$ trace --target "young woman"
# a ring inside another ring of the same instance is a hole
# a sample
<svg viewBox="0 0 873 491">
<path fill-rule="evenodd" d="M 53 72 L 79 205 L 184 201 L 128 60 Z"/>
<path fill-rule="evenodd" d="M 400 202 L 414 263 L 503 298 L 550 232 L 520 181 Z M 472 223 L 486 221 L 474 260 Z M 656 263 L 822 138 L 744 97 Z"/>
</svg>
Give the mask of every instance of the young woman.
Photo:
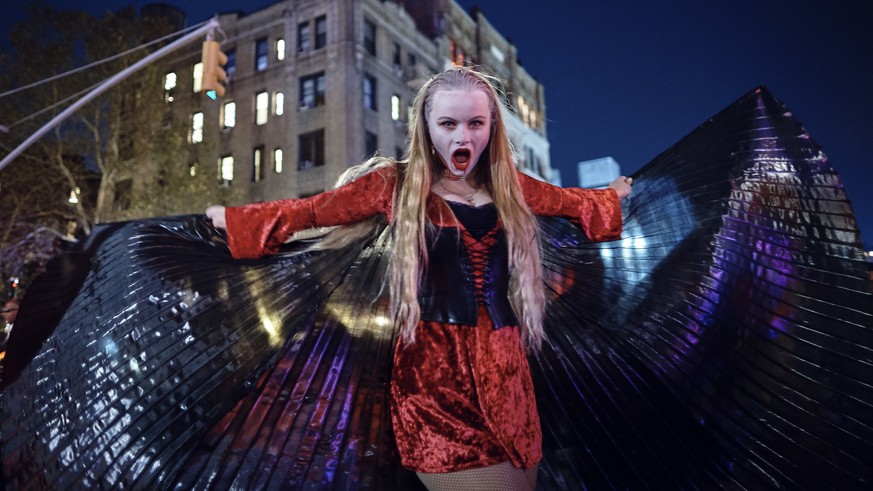
<svg viewBox="0 0 873 491">
<path fill-rule="evenodd" d="M 377 157 L 366 164 L 368 172 L 348 184 L 316 196 L 235 207 L 212 206 L 205 211 L 216 227 L 227 229 L 229 249 L 236 258 L 259 257 L 275 252 L 294 233 L 308 228 L 355 224 L 383 214 L 392 230 L 393 250 L 388 277 L 392 313 L 400 332 L 395 351 L 391 385 L 392 419 L 402 465 L 415 471 L 429 489 L 534 489 L 537 466 L 542 455 L 540 427 L 526 351 L 539 348 L 544 338 L 542 319 L 545 304 L 537 223 L 533 215 L 562 216 L 575 221 L 592 241 L 618 239 L 622 222 L 619 201 L 631 192 L 631 178 L 620 177 L 604 190 L 563 189 L 535 180 L 516 171 L 496 89 L 487 77 L 469 68 L 452 68 L 433 77 L 420 90 L 414 102 L 408 157 L 404 162 Z"/>
</svg>

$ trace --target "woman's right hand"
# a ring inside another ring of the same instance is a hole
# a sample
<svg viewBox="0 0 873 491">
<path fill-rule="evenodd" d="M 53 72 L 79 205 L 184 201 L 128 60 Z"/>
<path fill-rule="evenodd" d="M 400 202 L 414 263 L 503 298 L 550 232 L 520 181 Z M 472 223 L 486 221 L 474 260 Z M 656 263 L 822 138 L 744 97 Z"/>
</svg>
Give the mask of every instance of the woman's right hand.
<svg viewBox="0 0 873 491">
<path fill-rule="evenodd" d="M 212 205 L 207 208 L 205 212 L 206 216 L 211 219 L 213 226 L 219 229 L 225 229 L 225 231 L 227 227 L 226 220 L 226 207 L 219 205 Z"/>
</svg>

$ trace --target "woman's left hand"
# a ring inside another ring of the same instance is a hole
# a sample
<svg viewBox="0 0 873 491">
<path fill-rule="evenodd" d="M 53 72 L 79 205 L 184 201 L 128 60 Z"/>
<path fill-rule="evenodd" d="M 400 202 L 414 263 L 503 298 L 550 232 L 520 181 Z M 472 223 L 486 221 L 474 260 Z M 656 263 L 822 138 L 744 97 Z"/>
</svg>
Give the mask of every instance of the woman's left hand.
<svg viewBox="0 0 873 491">
<path fill-rule="evenodd" d="M 617 193 L 620 200 L 626 197 L 631 194 L 632 190 L 632 184 L 633 178 L 624 176 L 620 176 L 620 177 L 611 182 L 608 186 L 610 188 L 615 189 Z"/>
</svg>

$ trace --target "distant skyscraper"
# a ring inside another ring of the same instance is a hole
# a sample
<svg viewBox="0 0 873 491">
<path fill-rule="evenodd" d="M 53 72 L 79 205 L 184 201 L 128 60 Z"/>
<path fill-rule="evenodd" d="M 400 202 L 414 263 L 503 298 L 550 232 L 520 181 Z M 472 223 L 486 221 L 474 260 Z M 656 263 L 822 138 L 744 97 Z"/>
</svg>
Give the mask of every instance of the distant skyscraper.
<svg viewBox="0 0 873 491">
<path fill-rule="evenodd" d="M 621 175 L 620 165 L 611 157 L 605 157 L 601 158 L 583 161 L 577 164 L 579 183 L 579 187 L 590 188 L 598 188 L 605 187 L 612 181 Z"/>
</svg>

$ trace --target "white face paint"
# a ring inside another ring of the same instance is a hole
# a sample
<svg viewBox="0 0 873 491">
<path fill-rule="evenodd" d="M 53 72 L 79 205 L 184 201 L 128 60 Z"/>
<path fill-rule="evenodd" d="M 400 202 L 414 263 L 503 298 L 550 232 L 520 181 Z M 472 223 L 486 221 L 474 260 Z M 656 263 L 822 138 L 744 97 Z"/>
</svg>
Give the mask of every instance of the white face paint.
<svg viewBox="0 0 873 491">
<path fill-rule="evenodd" d="M 491 113 L 488 95 L 483 90 L 475 89 L 473 90 L 439 90 L 432 95 L 431 108 L 428 118 L 428 128 L 432 144 L 440 159 L 452 175 L 465 176 L 472 172 L 490 139 Z"/>
</svg>

